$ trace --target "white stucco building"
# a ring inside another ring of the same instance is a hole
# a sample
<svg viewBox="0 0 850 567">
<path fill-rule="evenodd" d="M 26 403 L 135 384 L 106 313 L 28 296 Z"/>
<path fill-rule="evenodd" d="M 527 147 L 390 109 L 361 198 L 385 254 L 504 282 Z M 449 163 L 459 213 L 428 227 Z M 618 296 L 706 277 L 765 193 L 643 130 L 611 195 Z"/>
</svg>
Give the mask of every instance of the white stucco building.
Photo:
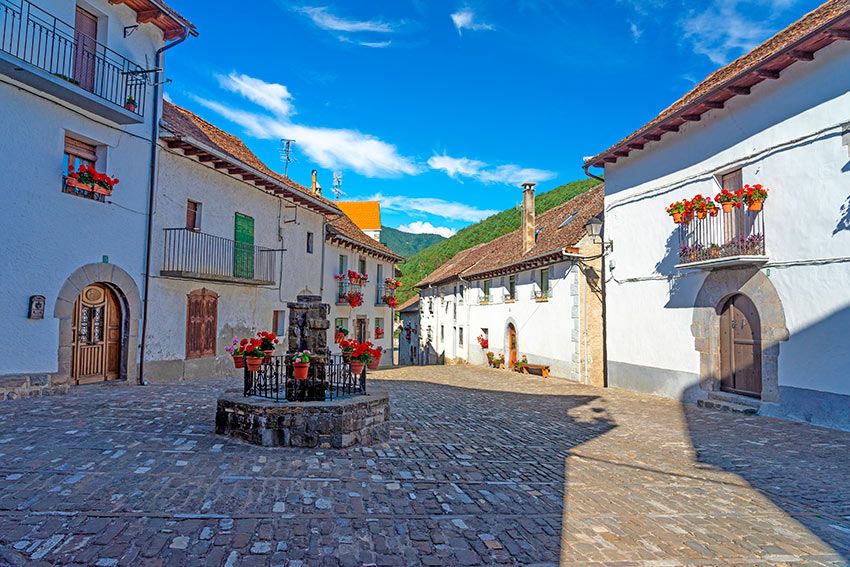
<svg viewBox="0 0 850 567">
<path fill-rule="evenodd" d="M 526 184 L 523 205 L 523 225 L 521 229 L 460 253 L 417 284 L 420 290 L 419 350 L 445 356 L 450 361 L 487 365 L 487 351 L 505 356 L 507 366 L 527 356 L 528 363 L 550 366 L 551 375 L 602 386 L 602 346 L 601 291 L 599 284 L 600 244 L 586 234 L 586 222 L 602 213 L 602 187 L 586 192 L 536 218 L 534 211 L 534 184 Z M 487 348 L 481 348 L 479 337 L 487 341 Z"/>
<path fill-rule="evenodd" d="M 2 330 L 0 336 L 0 397 L 38 394 L 45 390 L 65 390 L 71 384 L 117 379 L 135 380 L 142 313 L 152 136 L 159 119 L 163 52 L 196 32 L 193 26 L 159 0 L 141 0 L 131 3 L 100 0 L 40 0 L 0 4 L 0 93 L 3 136 L 0 144 L 8 191 L 0 216 L 0 226 L 13 237 L 6 249 L 0 272 Z M 96 192 L 90 184 L 73 187 L 67 179 L 81 164 L 120 180 L 110 195 Z"/>
<path fill-rule="evenodd" d="M 847 347 L 850 330 L 850 131 L 850 18 L 846 2 L 831 1 L 740 59 L 719 70 L 641 129 L 586 163 L 604 169 L 606 186 L 604 238 L 614 244 L 606 265 L 608 385 L 692 401 L 850 428 L 850 351 Z M 717 194 L 722 188 L 732 189 L 759 184 L 770 190 L 761 212 L 744 213 L 742 208 L 677 227 L 664 212 L 670 202 Z"/>
</svg>

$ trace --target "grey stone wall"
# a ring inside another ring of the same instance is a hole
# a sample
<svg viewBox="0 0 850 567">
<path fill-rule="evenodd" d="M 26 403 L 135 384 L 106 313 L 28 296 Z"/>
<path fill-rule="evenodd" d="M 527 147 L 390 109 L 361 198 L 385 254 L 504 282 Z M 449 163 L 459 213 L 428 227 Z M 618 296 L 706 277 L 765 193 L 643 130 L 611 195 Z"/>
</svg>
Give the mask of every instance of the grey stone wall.
<svg viewBox="0 0 850 567">
<path fill-rule="evenodd" d="M 14 375 L 0 376 L 0 400 L 8 400 L 45 395 L 64 394 L 68 393 L 71 381 L 70 377 L 51 374 L 27 374 L 25 375 Z"/>
</svg>

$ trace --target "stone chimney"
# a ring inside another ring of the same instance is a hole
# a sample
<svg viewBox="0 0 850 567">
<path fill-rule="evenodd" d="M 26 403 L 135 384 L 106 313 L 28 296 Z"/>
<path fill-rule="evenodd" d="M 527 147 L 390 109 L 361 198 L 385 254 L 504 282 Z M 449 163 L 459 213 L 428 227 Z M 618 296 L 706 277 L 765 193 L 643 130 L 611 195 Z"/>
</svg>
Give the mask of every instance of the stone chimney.
<svg viewBox="0 0 850 567">
<path fill-rule="evenodd" d="M 318 185 L 317 176 L 317 170 L 313 169 L 311 175 L 311 192 L 312 194 L 316 194 Z"/>
<path fill-rule="evenodd" d="M 536 222 L 535 199 L 535 183 L 531 182 L 526 182 L 522 184 L 523 190 L 522 217 L 522 232 L 523 254 L 528 253 L 534 246 L 535 242 Z"/>
</svg>

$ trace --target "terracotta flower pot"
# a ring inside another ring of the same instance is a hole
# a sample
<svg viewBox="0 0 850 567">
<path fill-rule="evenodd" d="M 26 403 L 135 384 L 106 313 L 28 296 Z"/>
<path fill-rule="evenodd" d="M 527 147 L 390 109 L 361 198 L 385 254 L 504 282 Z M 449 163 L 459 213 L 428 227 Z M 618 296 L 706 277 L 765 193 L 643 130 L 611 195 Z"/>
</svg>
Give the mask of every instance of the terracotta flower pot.
<svg viewBox="0 0 850 567">
<path fill-rule="evenodd" d="M 674 223 L 681 224 L 683 216 L 682 213 L 673 213 L 672 215 Z"/>
<path fill-rule="evenodd" d="M 730 213 L 733 209 L 735 205 L 735 203 L 731 201 L 727 201 L 729 202 L 723 202 L 721 203 L 722 209 L 724 213 Z"/>
<path fill-rule="evenodd" d="M 245 365 L 245 359 L 243 355 L 233 355 L 232 358 L 233 358 L 234 366 L 237 369 L 243 369 Z"/>
<path fill-rule="evenodd" d="M 137 106 L 136 104 L 132 103 L 126 103 L 124 108 L 131 112 L 136 112 Z"/>
<path fill-rule="evenodd" d="M 255 372 L 259 370 L 263 361 L 263 357 L 253 356 L 245 356 L 245 364 L 249 372 Z"/>
<path fill-rule="evenodd" d="M 350 363 L 351 370 L 354 375 L 359 377 L 362 373 L 364 369 L 365 364 L 361 361 L 356 360 L 352 360 Z"/>
<path fill-rule="evenodd" d="M 697 218 L 701 219 L 705 219 L 707 215 L 707 212 L 704 210 L 699 210 L 701 211 L 697 211 L 696 216 L 697 214 Z"/>
<path fill-rule="evenodd" d="M 293 375 L 295 380 L 307 380 L 310 364 L 311 363 L 296 362 L 293 365 Z"/>
<path fill-rule="evenodd" d="M 271 358 L 275 352 L 272 348 L 271 350 L 264 350 L 265 356 L 263 359 L 264 364 L 265 363 L 269 363 L 271 362 Z"/>
<path fill-rule="evenodd" d="M 710 216 L 715 217 L 718 215 L 719 211 L 719 209 L 715 207 L 708 210 Z"/>
<path fill-rule="evenodd" d="M 757 212 L 762 210 L 763 202 L 762 200 L 754 200 L 749 203 L 748 207 L 749 211 L 753 212 Z"/>
<path fill-rule="evenodd" d="M 381 359 L 382 354 L 378 354 L 377 356 L 373 358 L 372 362 L 369 364 L 367 368 L 371 370 L 377 370 L 379 367 Z"/>
</svg>

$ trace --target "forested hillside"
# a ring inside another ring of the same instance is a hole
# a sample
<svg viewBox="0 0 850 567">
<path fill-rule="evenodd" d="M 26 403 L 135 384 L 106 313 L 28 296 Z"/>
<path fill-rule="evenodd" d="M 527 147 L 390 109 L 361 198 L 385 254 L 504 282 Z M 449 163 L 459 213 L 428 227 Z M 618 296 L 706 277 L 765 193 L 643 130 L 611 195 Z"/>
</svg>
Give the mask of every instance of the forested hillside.
<svg viewBox="0 0 850 567">
<path fill-rule="evenodd" d="M 520 228 L 521 224 L 521 212 L 517 207 L 498 213 L 460 231 L 455 235 L 426 249 L 411 257 L 399 266 L 403 274 L 402 281 L 403 287 L 397 292 L 401 303 L 417 292 L 413 286 L 428 274 L 461 251 L 489 241 Z M 561 204 L 581 193 L 599 184 L 598 180 L 586 179 L 565 184 L 547 192 L 538 194 L 536 198 L 536 212 L 540 214 Z"/>
<path fill-rule="evenodd" d="M 401 231 L 390 227 L 382 226 L 381 231 L 381 243 L 403 257 L 408 258 L 435 244 L 445 240 L 445 237 L 435 234 L 415 234 Z"/>
</svg>

